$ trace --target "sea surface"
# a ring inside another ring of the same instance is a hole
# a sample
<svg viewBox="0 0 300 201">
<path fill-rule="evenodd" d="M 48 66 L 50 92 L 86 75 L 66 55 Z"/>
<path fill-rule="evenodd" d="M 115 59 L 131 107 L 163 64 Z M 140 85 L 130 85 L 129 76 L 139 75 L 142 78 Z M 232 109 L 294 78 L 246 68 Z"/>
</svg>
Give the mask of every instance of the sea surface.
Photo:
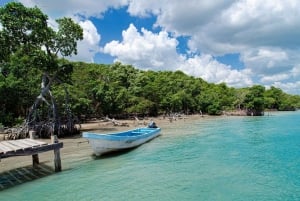
<svg viewBox="0 0 300 201">
<path fill-rule="evenodd" d="M 300 111 L 294 112 L 281 112 L 267 113 L 262 117 L 205 117 L 197 120 L 177 121 L 165 126 L 161 136 L 137 148 L 124 153 L 100 158 L 95 158 L 89 153 L 75 162 L 62 161 L 62 164 L 67 163 L 69 168 L 58 174 L 54 174 L 0 191 L 0 200 L 11 201 L 41 200 L 68 201 L 94 200 L 115 201 L 180 201 L 184 200 L 209 201 L 219 200 L 224 201 L 269 201 L 284 200 L 289 201 L 300 200 Z"/>
</svg>

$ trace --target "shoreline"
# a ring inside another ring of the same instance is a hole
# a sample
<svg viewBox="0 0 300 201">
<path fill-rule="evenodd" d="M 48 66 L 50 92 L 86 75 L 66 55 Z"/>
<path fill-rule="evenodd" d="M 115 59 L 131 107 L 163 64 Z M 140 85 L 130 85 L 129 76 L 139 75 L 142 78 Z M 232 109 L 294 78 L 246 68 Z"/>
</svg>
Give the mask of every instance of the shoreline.
<svg viewBox="0 0 300 201">
<path fill-rule="evenodd" d="M 172 121 L 167 117 L 163 119 L 163 116 L 155 117 L 150 117 L 146 119 L 137 121 L 135 120 L 115 120 L 121 124 L 117 126 L 110 121 L 95 120 L 82 124 L 81 123 L 80 134 L 69 137 L 59 138 L 59 142 L 63 142 L 63 148 L 60 149 L 62 166 L 62 171 L 69 169 L 72 165 L 78 161 L 82 160 L 86 160 L 92 156 L 92 149 L 89 144 L 87 140 L 81 137 L 81 133 L 85 131 L 97 131 L 103 133 L 113 133 L 125 130 L 133 129 L 139 127 L 147 126 L 151 119 L 164 131 L 164 128 L 168 128 L 174 124 L 182 124 L 197 120 L 207 119 L 211 119 L 229 117 L 242 117 L 240 116 L 235 116 L 227 115 L 215 116 L 195 114 L 196 115 L 185 115 L 177 119 L 172 119 Z M 16 157 L 5 158 L 0 161 L 0 174 L 7 171 L 18 168 L 32 165 L 32 156 L 20 156 Z M 53 159 L 54 155 L 53 152 L 46 152 L 39 154 L 40 164 L 44 164 L 54 169 Z M 49 143 L 51 139 L 38 139 L 38 140 L 47 142 Z M 129 126 L 120 126 L 123 124 Z"/>
<path fill-rule="evenodd" d="M 59 142 L 63 142 L 63 148 L 60 149 L 61 160 L 62 164 L 62 171 L 70 169 L 75 164 L 79 161 L 89 159 L 92 155 L 92 149 L 89 144 L 87 140 L 81 137 L 81 133 L 87 131 L 97 131 L 103 133 L 112 133 L 132 129 L 139 127 L 147 126 L 151 119 L 159 126 L 162 130 L 167 127 L 171 124 L 176 124 L 176 123 L 200 119 L 204 118 L 200 115 L 187 115 L 177 119 L 172 119 L 172 122 L 169 118 L 157 117 L 150 117 L 147 119 L 136 121 L 138 120 L 116 120 L 120 125 L 114 125 L 114 123 L 110 121 L 95 120 L 82 124 L 81 123 L 80 134 L 69 137 L 59 138 Z M 32 166 L 32 156 L 30 155 L 28 156 L 20 156 L 5 158 L 0 161 L 0 174 L 9 171 L 19 168 Z M 54 155 L 52 151 L 39 154 L 39 158 L 40 164 L 45 165 L 54 170 Z M 50 142 L 50 139 L 38 139 L 39 141 Z"/>
</svg>

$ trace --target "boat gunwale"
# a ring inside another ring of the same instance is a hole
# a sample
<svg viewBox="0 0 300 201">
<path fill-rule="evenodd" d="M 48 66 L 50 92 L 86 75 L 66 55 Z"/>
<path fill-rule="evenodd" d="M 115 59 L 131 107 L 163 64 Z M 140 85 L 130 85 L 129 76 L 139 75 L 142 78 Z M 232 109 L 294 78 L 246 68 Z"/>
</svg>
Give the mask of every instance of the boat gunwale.
<svg viewBox="0 0 300 201">
<path fill-rule="evenodd" d="M 145 136 L 149 136 L 154 135 L 160 132 L 162 130 L 159 128 L 145 128 L 147 127 L 143 128 L 134 129 L 122 132 L 110 133 L 101 133 L 87 132 L 83 132 L 81 137 L 86 138 L 91 140 L 95 139 L 96 140 L 109 140 L 118 141 L 132 139 L 138 140 L 139 139 L 145 138 Z M 121 135 L 119 134 L 127 133 L 131 133 L 133 132 L 141 132 L 141 134 L 137 135 Z"/>
</svg>

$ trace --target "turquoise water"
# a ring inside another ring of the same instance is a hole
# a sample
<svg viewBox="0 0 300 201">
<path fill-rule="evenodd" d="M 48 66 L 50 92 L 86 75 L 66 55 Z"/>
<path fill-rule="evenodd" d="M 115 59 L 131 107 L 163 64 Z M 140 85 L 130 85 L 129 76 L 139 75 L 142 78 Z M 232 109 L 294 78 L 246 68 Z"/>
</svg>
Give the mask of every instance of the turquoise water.
<svg viewBox="0 0 300 201">
<path fill-rule="evenodd" d="M 0 192 L 0 200 L 57 200 L 106 200 L 111 201 L 134 200 L 173 200 L 241 200 L 245 201 L 262 200 L 300 200 L 300 112 L 284 112 L 262 117 L 229 117 L 203 118 L 199 120 L 179 121 L 165 126 L 162 131 L 162 135 L 154 140 L 126 153 L 114 156 L 96 159 L 87 154 L 86 158 L 71 164 L 71 168 L 62 172 L 4 190 Z"/>
</svg>

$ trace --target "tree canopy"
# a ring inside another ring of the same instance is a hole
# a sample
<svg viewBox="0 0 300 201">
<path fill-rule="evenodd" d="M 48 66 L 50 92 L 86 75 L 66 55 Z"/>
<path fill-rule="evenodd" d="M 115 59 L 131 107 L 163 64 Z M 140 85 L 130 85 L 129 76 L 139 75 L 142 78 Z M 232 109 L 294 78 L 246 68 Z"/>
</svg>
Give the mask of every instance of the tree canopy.
<svg viewBox="0 0 300 201">
<path fill-rule="evenodd" d="M 208 83 L 202 79 L 187 75 L 182 72 L 160 71 L 161 72 L 139 70 L 129 65 L 123 65 L 119 63 L 108 65 L 77 62 L 74 65 L 73 81 L 72 90 L 74 90 L 73 95 L 81 95 L 73 98 L 74 101 L 79 100 L 83 101 L 84 107 L 76 108 L 77 115 L 88 115 L 100 117 L 108 115 L 115 116 L 122 115 L 126 117 L 137 114 L 153 116 L 163 114 L 180 113 L 191 114 L 200 112 L 212 115 L 219 115 L 226 111 L 244 110 L 249 115 L 263 115 L 264 109 L 281 110 L 294 110 L 300 107 L 300 96 L 296 95 L 290 95 L 277 88 L 273 87 L 269 89 L 259 85 L 255 85 L 251 87 L 238 89 L 230 87 L 223 83 L 219 84 Z M 82 103 L 75 103 L 76 107 Z M 275 105 L 273 100 L 277 100 Z"/>
<path fill-rule="evenodd" d="M 55 84 L 61 84 L 70 81 L 73 68 L 72 64 L 68 61 L 58 57 L 69 56 L 73 54 L 77 54 L 77 41 L 83 39 L 83 29 L 70 18 L 64 18 L 56 20 L 58 26 L 58 30 L 49 27 L 47 22 L 48 18 L 47 15 L 43 14 L 39 8 L 26 8 L 23 4 L 15 2 L 11 2 L 0 8 L 0 21 L 2 28 L 0 31 L 0 43 L 1 47 L 0 52 L 0 95 L 5 98 L 0 100 L 0 104 L 4 106 L 0 112 L 0 121 L 2 124 L 9 125 L 13 123 L 13 119 L 28 117 L 28 123 L 41 121 L 42 113 L 52 109 L 51 119 L 57 125 L 58 115 L 55 101 L 51 90 Z M 42 109 L 37 110 L 38 106 Z"/>
</svg>

